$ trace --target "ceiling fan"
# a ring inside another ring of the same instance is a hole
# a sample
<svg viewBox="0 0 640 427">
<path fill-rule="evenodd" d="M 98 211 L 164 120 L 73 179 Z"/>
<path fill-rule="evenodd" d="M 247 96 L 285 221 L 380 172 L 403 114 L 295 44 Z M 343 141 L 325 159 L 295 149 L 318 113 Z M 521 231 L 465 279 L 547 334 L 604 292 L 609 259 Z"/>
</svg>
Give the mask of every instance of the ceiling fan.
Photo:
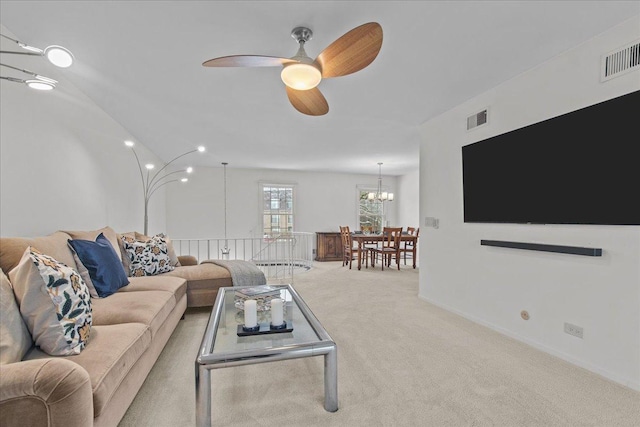
<svg viewBox="0 0 640 427">
<path fill-rule="evenodd" d="M 377 23 L 371 22 L 354 28 L 336 40 L 323 50 L 315 60 L 309 57 L 304 50 L 304 44 L 312 38 L 312 31 L 305 27 L 297 27 L 292 30 L 291 35 L 299 44 L 299 48 L 295 56 L 289 58 L 255 55 L 236 55 L 219 57 L 203 62 L 204 67 L 257 67 L 282 66 L 281 78 L 285 84 L 287 95 L 292 105 L 301 113 L 314 116 L 325 115 L 329 110 L 328 103 L 317 86 L 323 78 L 337 77 L 347 75 L 358 71 L 369 65 L 377 56 L 382 44 L 383 35 L 381 26 Z"/>
</svg>

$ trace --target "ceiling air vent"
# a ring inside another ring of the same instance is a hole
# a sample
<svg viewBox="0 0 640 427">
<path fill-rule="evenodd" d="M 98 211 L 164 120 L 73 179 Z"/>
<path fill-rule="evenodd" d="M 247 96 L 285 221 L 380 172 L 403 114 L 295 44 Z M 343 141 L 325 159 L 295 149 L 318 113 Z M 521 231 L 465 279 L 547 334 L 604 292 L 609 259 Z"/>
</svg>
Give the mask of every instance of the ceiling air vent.
<svg viewBox="0 0 640 427">
<path fill-rule="evenodd" d="M 640 40 L 637 40 L 621 48 L 607 54 L 602 57 L 601 72 L 601 79 L 603 82 L 635 70 L 640 69 Z"/>
<path fill-rule="evenodd" d="M 467 130 L 470 130 L 477 127 L 487 123 L 488 114 L 487 113 L 487 109 L 484 110 L 471 116 L 467 117 Z"/>
</svg>

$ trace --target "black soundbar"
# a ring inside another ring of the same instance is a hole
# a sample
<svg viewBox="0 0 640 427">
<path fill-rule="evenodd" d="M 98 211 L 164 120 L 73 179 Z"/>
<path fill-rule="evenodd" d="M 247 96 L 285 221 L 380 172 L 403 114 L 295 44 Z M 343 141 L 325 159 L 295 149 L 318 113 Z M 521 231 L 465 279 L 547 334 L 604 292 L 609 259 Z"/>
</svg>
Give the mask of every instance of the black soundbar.
<svg viewBox="0 0 640 427">
<path fill-rule="evenodd" d="M 516 242 L 492 240 L 481 240 L 481 245 L 508 248 L 540 251 L 561 253 L 597 257 L 602 256 L 602 248 L 594 248 L 580 247 L 556 245 L 540 244 L 534 243 Z"/>
</svg>

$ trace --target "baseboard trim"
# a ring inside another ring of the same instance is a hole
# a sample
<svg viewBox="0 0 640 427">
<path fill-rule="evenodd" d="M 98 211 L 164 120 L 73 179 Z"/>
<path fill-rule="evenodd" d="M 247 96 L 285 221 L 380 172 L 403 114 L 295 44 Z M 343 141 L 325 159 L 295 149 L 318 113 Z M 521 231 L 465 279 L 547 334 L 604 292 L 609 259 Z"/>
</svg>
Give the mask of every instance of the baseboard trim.
<svg viewBox="0 0 640 427">
<path fill-rule="evenodd" d="M 583 368 L 589 371 L 621 385 L 636 391 L 640 391 L 640 382 L 612 373 L 589 362 L 577 358 L 514 332 L 493 324 L 482 319 L 464 312 L 421 295 L 418 295 L 419 299 L 467 319 L 473 322 L 489 328 L 497 332 L 524 343 L 544 352 L 552 355 L 579 367 Z"/>
</svg>

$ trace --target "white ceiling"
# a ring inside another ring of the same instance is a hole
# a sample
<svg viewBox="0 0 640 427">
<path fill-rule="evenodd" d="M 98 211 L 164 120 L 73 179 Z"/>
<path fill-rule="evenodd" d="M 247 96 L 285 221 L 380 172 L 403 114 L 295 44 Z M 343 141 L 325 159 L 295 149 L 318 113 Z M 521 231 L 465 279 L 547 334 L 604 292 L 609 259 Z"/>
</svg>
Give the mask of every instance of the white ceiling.
<svg viewBox="0 0 640 427">
<path fill-rule="evenodd" d="M 198 145 L 206 145 L 209 154 L 198 157 L 196 164 L 218 167 L 223 160 L 231 167 L 268 168 L 377 174 L 377 162 L 384 162 L 384 175 L 399 175 L 418 168 L 420 124 L 461 103 L 640 13 L 640 2 L 590 1 L 470 1 L 448 2 L 420 1 L 1 1 L 0 6 L 1 23 L 24 43 L 42 47 L 55 43 L 69 48 L 77 58 L 73 67 L 64 71 L 66 77 L 137 139 L 166 161 Z M 319 87 L 331 107 L 326 116 L 310 117 L 297 112 L 289 103 L 277 68 L 204 68 L 201 62 L 222 55 L 255 54 L 291 57 L 298 48 L 290 33 L 295 26 L 308 26 L 315 34 L 306 47 L 308 55 L 315 58 L 325 47 L 352 28 L 370 21 L 380 22 L 385 36 L 379 56 L 370 66 L 354 74 L 322 81 Z"/>
</svg>

